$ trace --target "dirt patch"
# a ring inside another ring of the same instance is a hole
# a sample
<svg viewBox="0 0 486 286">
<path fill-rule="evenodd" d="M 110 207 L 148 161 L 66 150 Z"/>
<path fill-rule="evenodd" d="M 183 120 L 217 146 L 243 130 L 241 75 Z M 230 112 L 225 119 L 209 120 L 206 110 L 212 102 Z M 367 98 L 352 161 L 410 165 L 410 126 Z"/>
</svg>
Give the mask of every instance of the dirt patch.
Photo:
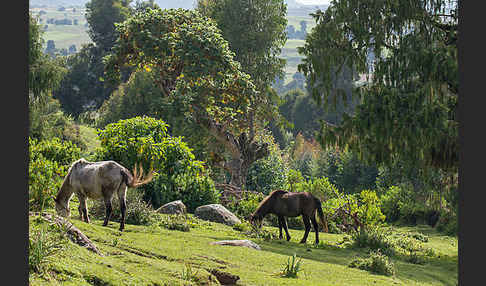
<svg viewBox="0 0 486 286">
<path fill-rule="evenodd" d="M 215 269 L 210 269 L 209 272 L 215 276 L 222 285 L 236 285 L 236 283 L 240 278 L 239 276 L 231 274 L 232 273 L 225 272 Z"/>
</svg>

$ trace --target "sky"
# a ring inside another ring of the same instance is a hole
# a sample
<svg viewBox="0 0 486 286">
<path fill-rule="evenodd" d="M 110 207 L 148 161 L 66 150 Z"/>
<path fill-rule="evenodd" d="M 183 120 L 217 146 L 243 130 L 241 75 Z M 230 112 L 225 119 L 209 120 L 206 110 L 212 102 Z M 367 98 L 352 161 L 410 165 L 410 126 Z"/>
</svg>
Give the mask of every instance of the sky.
<svg viewBox="0 0 486 286">
<path fill-rule="evenodd" d="M 329 5 L 330 0 L 297 0 L 295 1 L 306 5 Z"/>
</svg>

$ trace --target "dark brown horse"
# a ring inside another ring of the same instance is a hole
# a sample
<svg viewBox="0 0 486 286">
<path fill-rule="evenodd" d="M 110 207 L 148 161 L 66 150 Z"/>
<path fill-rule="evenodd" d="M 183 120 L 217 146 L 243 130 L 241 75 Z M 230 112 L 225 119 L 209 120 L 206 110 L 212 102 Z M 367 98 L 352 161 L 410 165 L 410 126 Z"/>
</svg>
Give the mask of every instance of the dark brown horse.
<svg viewBox="0 0 486 286">
<path fill-rule="evenodd" d="M 138 175 L 135 167 L 133 174 L 126 168 L 114 161 L 89 162 L 82 158 L 74 162 L 69 169 L 67 174 L 57 195 L 54 199 L 56 203 L 56 212 L 60 215 L 66 217 L 70 217 L 69 201 L 75 193 L 79 200 L 79 214 L 81 219 L 88 223 L 90 222 L 87 209 L 87 198 L 104 200 L 106 209 L 106 214 L 103 226 L 107 225 L 112 212 L 112 206 L 111 202 L 115 193 L 117 194 L 120 204 L 122 218 L 120 224 L 120 232 L 124 229 L 125 216 L 126 210 L 126 195 L 127 187 L 136 187 L 147 183 L 152 179 L 153 175 L 152 171 L 144 178 L 142 178 L 143 171 L 141 167 Z"/>
<path fill-rule="evenodd" d="M 318 198 L 307 192 L 290 192 L 282 190 L 277 190 L 272 192 L 265 198 L 264 198 L 250 218 L 250 222 L 254 225 L 261 227 L 261 223 L 264 217 L 268 214 L 274 214 L 278 217 L 279 229 L 279 238 L 282 239 L 282 226 L 286 232 L 287 242 L 291 238 L 288 231 L 286 217 L 293 217 L 302 216 L 305 227 L 305 233 L 300 243 L 306 243 L 307 237 L 311 227 L 309 222 L 311 221 L 316 234 L 315 244 L 319 244 L 319 240 L 318 236 L 319 230 L 315 215 L 317 209 L 320 222 L 326 232 L 328 231 L 327 226 L 327 222 L 323 213 L 320 200 Z"/>
</svg>

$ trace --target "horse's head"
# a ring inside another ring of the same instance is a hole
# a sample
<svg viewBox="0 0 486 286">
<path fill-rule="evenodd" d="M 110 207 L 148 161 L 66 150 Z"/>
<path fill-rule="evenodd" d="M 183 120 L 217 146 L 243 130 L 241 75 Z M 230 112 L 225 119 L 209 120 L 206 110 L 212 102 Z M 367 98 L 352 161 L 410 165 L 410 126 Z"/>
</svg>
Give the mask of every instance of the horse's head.
<svg viewBox="0 0 486 286">
<path fill-rule="evenodd" d="M 57 214 L 63 217 L 70 217 L 70 212 L 69 208 L 65 205 L 63 205 L 60 201 L 55 198 L 54 199 L 55 203 L 55 207 Z"/>
</svg>

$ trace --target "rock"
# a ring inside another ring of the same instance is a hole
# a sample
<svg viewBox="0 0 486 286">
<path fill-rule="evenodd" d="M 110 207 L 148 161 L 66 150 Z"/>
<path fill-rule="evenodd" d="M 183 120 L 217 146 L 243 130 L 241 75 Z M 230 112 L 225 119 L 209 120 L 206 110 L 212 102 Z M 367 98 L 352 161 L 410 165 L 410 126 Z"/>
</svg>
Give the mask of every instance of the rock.
<svg viewBox="0 0 486 286">
<path fill-rule="evenodd" d="M 231 226 L 242 222 L 232 213 L 223 206 L 219 204 L 209 204 L 211 205 L 206 205 L 196 208 L 194 215 L 199 218 L 205 220 L 221 223 Z"/>
<path fill-rule="evenodd" d="M 235 275 L 215 269 L 211 269 L 209 272 L 215 276 L 222 285 L 235 285 L 237 280 L 241 279 L 240 278 L 239 276 Z"/>
<path fill-rule="evenodd" d="M 222 245 L 241 246 L 251 248 L 258 250 L 261 250 L 260 246 L 257 244 L 249 240 L 225 240 L 221 241 L 213 242 L 210 244 L 217 245 Z"/>
<path fill-rule="evenodd" d="M 175 200 L 177 201 L 170 202 L 166 204 L 165 204 L 156 210 L 158 213 L 169 214 L 185 214 L 186 212 L 186 207 L 182 202 L 181 200 Z"/>
</svg>

